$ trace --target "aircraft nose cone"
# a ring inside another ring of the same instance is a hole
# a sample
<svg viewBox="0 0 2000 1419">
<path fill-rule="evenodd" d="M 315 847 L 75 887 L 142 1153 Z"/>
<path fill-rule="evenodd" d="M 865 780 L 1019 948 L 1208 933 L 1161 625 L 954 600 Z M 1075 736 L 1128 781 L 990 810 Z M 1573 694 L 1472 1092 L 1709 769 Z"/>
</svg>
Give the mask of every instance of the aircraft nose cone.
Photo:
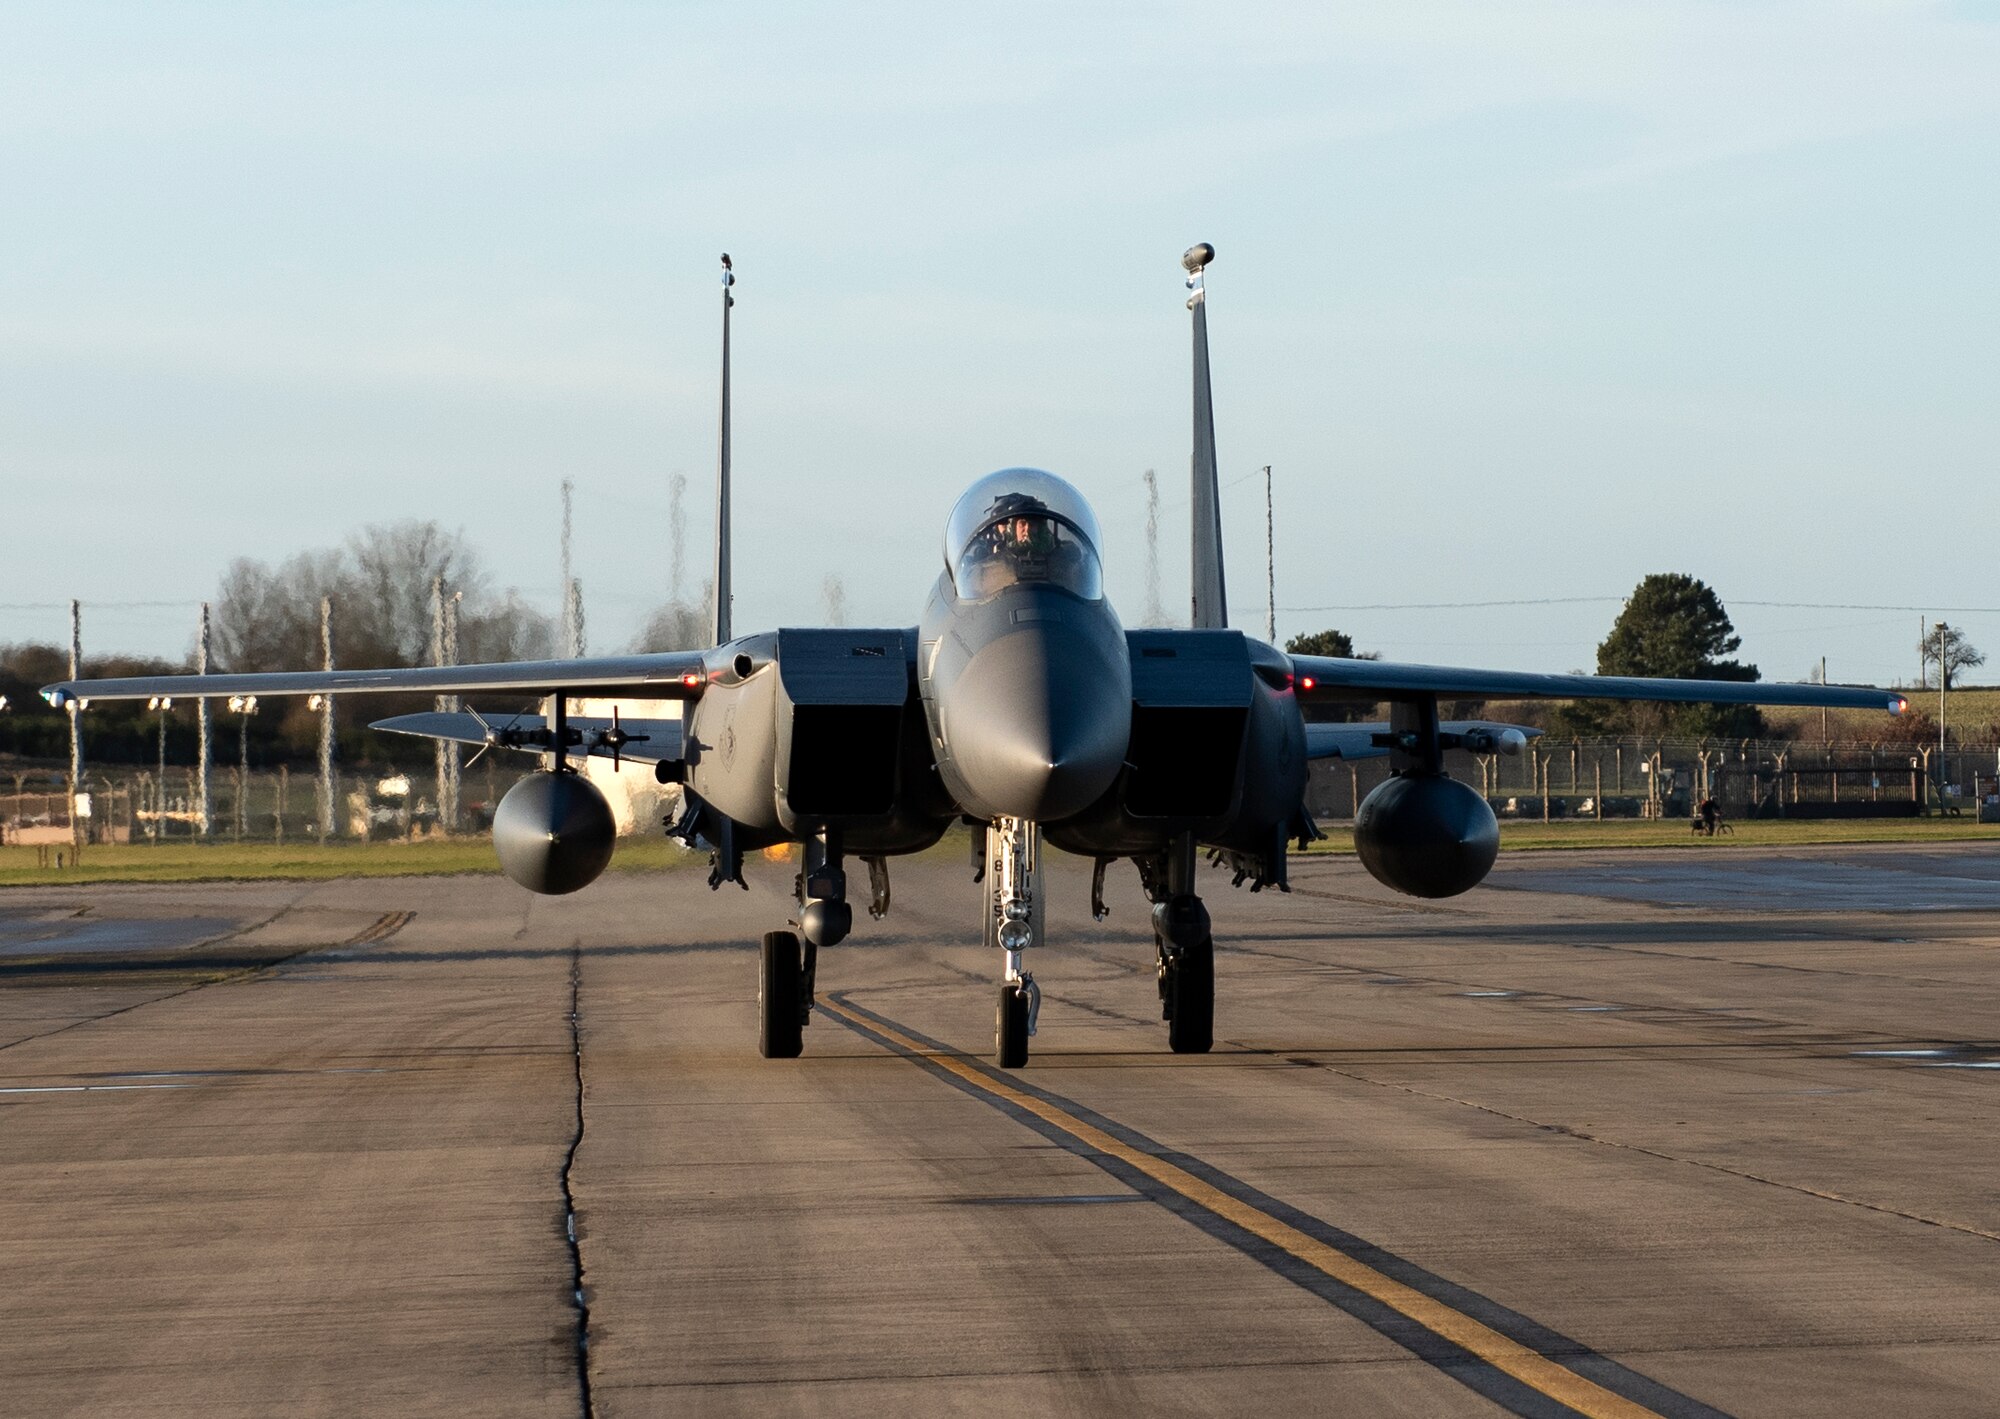
<svg viewBox="0 0 2000 1419">
<path fill-rule="evenodd" d="M 1087 648 L 1040 630 L 1019 630 L 993 641 L 975 653 L 954 689 L 949 727 L 951 748 L 965 778 L 986 811 L 1044 822 L 1060 820 L 1080 812 L 1110 788 L 1126 756 L 1130 726 L 1130 691 L 1122 681 L 1104 673 Z"/>
</svg>

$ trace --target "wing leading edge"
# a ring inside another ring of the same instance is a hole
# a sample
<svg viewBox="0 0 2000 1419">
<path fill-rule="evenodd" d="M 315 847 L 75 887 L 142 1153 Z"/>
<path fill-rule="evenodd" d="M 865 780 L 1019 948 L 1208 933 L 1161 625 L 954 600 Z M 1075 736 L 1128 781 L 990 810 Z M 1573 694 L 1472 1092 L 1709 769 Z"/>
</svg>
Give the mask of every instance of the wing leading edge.
<svg viewBox="0 0 2000 1419">
<path fill-rule="evenodd" d="M 73 700 L 223 697 L 234 695 L 292 695 L 378 693 L 468 694 L 485 692 L 582 693 L 610 697 L 620 694 L 659 699 L 687 698 L 707 683 L 703 652 L 690 651 L 611 657 L 393 669 L 272 672 L 237 674 L 149 676 L 58 682 L 41 693 L 58 708 Z"/>
<path fill-rule="evenodd" d="M 1586 699 L 1870 709 L 1900 714 L 1908 707 L 1904 695 L 1867 687 L 1493 671 L 1314 656 L 1293 656 L 1292 661 L 1297 690 L 1304 702 L 1395 699 L 1434 695 L 1495 699 Z"/>
</svg>

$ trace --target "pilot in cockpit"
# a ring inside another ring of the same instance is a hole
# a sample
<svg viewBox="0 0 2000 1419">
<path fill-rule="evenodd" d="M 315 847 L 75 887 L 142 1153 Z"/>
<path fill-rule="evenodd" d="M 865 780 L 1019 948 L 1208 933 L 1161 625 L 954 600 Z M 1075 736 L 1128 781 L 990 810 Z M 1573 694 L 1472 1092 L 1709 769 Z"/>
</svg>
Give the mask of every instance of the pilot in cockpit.
<svg viewBox="0 0 2000 1419">
<path fill-rule="evenodd" d="M 1088 554 L 1075 537 L 1032 498 L 1018 497 L 1016 506 L 994 521 L 974 540 L 961 564 L 961 594 L 980 600 L 1019 582 L 1049 582 L 1074 589 Z"/>
</svg>

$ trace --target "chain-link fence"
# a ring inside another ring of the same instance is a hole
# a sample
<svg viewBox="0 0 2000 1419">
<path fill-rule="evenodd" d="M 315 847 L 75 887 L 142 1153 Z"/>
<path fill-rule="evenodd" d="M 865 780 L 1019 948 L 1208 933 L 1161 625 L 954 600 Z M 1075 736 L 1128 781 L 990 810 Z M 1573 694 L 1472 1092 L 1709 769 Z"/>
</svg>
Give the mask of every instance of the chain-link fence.
<svg viewBox="0 0 2000 1419">
<path fill-rule="evenodd" d="M 486 829 L 499 798 L 533 766 L 524 764 L 482 763 L 463 773 L 457 822 L 442 821 L 435 777 L 395 770 L 351 770 L 334 775 L 332 824 L 321 823 L 316 775 L 283 767 L 273 770 L 218 766 L 211 770 L 205 815 L 198 773 L 194 767 L 169 765 L 166 769 L 105 766 L 87 771 L 81 791 L 72 795 L 65 774 L 49 770 L 0 771 L 0 845 L 151 843 L 197 840 L 284 843 L 421 838 Z"/>
<path fill-rule="evenodd" d="M 1571 739 L 1543 736 L 1514 757 L 1447 754 L 1447 771 L 1483 794 L 1501 818 L 1541 820 L 1685 818 L 1712 795 L 1727 818 L 1858 818 L 1965 812 L 2000 819 L 2000 745 L 1955 743 L 1948 748 L 1765 740 Z M 65 773 L 50 768 L 0 770 L 0 845 L 167 842 L 192 840 L 299 843 L 323 840 L 314 772 L 215 765 L 210 774 L 205 834 L 199 778 L 191 765 L 164 768 L 105 765 L 87 771 L 82 791 L 72 796 Z M 331 837 L 337 841 L 408 839 L 485 831 L 500 797 L 534 764 L 490 756 L 464 770 L 456 822 L 441 821 L 436 776 L 394 769 L 348 768 L 335 775 Z M 1344 821 L 1391 772 L 1386 757 L 1350 763 L 1332 759 L 1312 765 L 1306 804 L 1319 821 Z M 630 766 L 608 789 L 627 797 L 652 791 L 651 775 L 637 788 Z M 620 823 L 657 817 L 658 804 L 628 804 Z"/>
<path fill-rule="evenodd" d="M 1712 796 L 1725 816 L 1741 818 L 1843 818 L 1913 816 L 1932 811 L 1969 812 L 1977 805 L 2000 817 L 2000 745 L 1954 743 L 1942 755 L 1936 747 L 1762 740 L 1721 741 L 1638 737 L 1597 739 L 1537 737 L 1516 757 L 1448 753 L 1446 771 L 1483 794 L 1501 818 L 1545 819 L 1690 818 L 1699 802 Z M 1350 763 L 1332 759 L 1313 764 L 1306 802 L 1321 821 L 1345 820 L 1392 771 L 1385 757 Z"/>
</svg>

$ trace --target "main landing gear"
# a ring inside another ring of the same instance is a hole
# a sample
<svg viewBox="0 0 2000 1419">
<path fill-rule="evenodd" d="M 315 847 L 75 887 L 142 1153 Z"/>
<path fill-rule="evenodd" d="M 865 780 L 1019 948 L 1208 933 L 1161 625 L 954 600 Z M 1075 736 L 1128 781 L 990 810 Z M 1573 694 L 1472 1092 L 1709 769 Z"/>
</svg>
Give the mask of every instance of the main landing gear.
<svg viewBox="0 0 2000 1419">
<path fill-rule="evenodd" d="M 1001 1068 L 1015 1069 L 1028 1062 L 1028 1039 L 1035 1033 L 1041 992 L 1023 965 L 1023 952 L 1043 935 L 1044 911 L 1041 889 L 1039 825 L 1027 820 L 1003 817 L 995 820 L 985 831 L 984 877 L 987 907 L 984 920 L 986 944 L 1003 952 L 1004 977 L 997 998 L 995 1057 Z"/>
<path fill-rule="evenodd" d="M 759 1053 L 766 1058 L 797 1058 L 803 1051 L 802 1031 L 810 1021 L 816 988 L 816 970 L 819 947 L 838 945 L 852 928 L 852 909 L 846 899 L 840 834 L 831 828 L 805 842 L 804 863 L 796 885 L 799 932 L 777 931 L 766 933 L 761 948 L 759 986 Z M 871 863 L 876 902 L 887 910 L 887 869 Z"/>
<path fill-rule="evenodd" d="M 1193 893 L 1196 851 L 1191 834 L 1176 839 L 1162 862 L 1156 860 L 1152 870 L 1142 874 L 1151 901 L 1156 946 L 1159 993 L 1171 1050 L 1176 1053 L 1207 1053 L 1213 1046 L 1214 954 L 1209 915 L 1201 899 Z"/>
<path fill-rule="evenodd" d="M 803 1051 L 802 1027 L 811 1005 L 803 989 L 803 969 L 800 938 L 791 931 L 766 932 L 762 942 L 758 999 L 760 1019 L 759 1052 L 765 1058 L 796 1059 Z"/>
</svg>

